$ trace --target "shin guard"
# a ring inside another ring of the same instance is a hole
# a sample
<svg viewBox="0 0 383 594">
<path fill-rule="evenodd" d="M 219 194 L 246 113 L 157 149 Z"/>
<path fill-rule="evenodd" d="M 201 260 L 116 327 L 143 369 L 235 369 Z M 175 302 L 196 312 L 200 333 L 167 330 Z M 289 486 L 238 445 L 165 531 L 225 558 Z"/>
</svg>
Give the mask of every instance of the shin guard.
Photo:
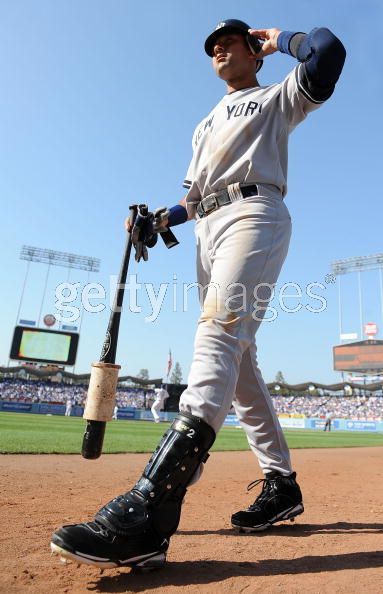
<svg viewBox="0 0 383 594">
<path fill-rule="evenodd" d="M 108 529 L 121 536 L 140 535 L 144 532 L 149 532 L 160 540 L 164 538 L 168 539 L 176 530 L 179 523 L 182 501 L 191 480 L 201 464 L 207 460 L 208 452 L 215 439 L 215 431 L 201 419 L 190 414 L 184 413 L 179 413 L 169 429 L 164 435 L 159 445 L 151 457 L 141 477 L 135 485 L 132 490 L 114 499 L 102 508 L 95 517 L 96 522 Z"/>
</svg>

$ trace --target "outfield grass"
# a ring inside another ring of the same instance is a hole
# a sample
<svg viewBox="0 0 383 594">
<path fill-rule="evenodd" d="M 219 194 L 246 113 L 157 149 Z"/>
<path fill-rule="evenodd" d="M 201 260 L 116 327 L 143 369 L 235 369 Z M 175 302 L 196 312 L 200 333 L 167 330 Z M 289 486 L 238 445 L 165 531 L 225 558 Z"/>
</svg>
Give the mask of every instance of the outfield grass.
<svg viewBox="0 0 383 594">
<path fill-rule="evenodd" d="M 0 453 L 57 453 L 76 454 L 80 453 L 85 422 L 82 418 L 74 417 L 51 416 L 0 412 Z M 156 424 L 151 421 L 122 421 L 108 422 L 103 453 L 142 452 L 152 452 L 169 424 L 165 423 Z M 383 446 L 383 434 L 362 432 L 336 432 L 326 433 L 320 430 L 284 430 L 290 448 L 322 448 Z M 235 428 L 223 427 L 212 449 L 216 451 L 233 451 L 248 450 L 248 445 L 243 431 Z"/>
</svg>

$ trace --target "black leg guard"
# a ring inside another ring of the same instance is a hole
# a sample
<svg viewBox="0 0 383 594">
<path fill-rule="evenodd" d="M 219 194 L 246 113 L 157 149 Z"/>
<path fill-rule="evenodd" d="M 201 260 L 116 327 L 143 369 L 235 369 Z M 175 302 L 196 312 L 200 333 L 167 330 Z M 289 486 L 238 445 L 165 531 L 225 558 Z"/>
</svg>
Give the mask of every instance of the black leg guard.
<svg viewBox="0 0 383 594">
<path fill-rule="evenodd" d="M 185 413 L 179 413 L 146 466 L 142 476 L 131 491 L 117 497 L 103 507 L 95 516 L 95 522 L 71 526 L 65 526 L 52 536 L 52 550 L 64 556 L 103 567 L 110 567 L 124 565 L 150 567 L 151 559 L 158 564 L 159 554 L 164 563 L 170 537 L 177 529 L 179 522 L 182 502 L 188 486 L 199 466 L 208 459 L 208 451 L 214 442 L 215 436 L 214 430 L 201 419 Z"/>
<path fill-rule="evenodd" d="M 142 476 L 131 491 L 113 500 L 101 509 L 96 516 L 96 520 L 105 527 L 115 531 L 120 534 L 135 533 L 139 526 L 143 527 L 149 523 L 163 537 L 167 538 L 175 532 L 178 526 L 182 501 L 188 485 L 200 464 L 205 462 L 208 457 L 208 452 L 215 439 L 215 434 L 212 428 L 202 420 L 191 415 L 180 413 L 164 436 L 145 469 Z"/>
</svg>

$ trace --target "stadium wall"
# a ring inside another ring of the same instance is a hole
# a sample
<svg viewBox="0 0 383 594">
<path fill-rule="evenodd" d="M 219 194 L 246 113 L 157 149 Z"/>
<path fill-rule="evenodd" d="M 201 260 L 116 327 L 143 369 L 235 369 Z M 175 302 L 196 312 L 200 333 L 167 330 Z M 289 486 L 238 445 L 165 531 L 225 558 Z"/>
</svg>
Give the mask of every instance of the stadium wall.
<svg viewBox="0 0 383 594">
<path fill-rule="evenodd" d="M 66 406 L 62 404 L 34 403 L 0 401 L 0 411 L 7 412 L 31 413 L 36 414 L 64 415 Z M 333 430 L 338 431 L 354 431 L 383 432 L 383 421 L 356 420 L 348 419 L 333 419 L 332 424 Z M 283 428 L 296 429 L 323 429 L 325 420 L 320 418 L 310 418 L 301 416 L 291 417 L 279 416 L 280 423 Z M 118 409 L 118 419 L 139 420 L 153 420 L 150 410 L 129 407 Z M 238 419 L 235 415 L 227 415 L 224 426 L 240 426 Z M 177 413 L 175 412 L 160 412 L 161 420 L 169 422 L 173 420 Z M 82 417 L 83 413 L 83 407 L 79 406 L 72 406 L 71 416 Z"/>
</svg>

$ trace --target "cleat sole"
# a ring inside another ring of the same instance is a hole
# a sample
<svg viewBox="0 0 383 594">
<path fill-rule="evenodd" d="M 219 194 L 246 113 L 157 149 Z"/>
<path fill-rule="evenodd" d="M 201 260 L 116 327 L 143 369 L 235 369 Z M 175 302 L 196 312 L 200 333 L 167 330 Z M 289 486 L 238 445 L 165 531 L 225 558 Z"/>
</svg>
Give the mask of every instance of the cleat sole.
<svg viewBox="0 0 383 594">
<path fill-rule="evenodd" d="M 158 569 L 162 568 L 165 564 L 166 560 L 166 555 L 163 553 L 159 553 L 159 554 L 151 558 L 136 564 L 132 567 L 135 572 L 142 573 L 149 572 Z"/>
<path fill-rule="evenodd" d="M 108 560 L 103 561 L 90 559 L 81 555 L 69 551 L 51 542 L 51 550 L 53 554 L 57 554 L 60 558 L 60 563 L 66 563 L 69 561 L 73 561 L 79 564 L 83 564 L 92 565 L 101 568 L 112 568 L 120 566 L 116 563 Z"/>
<path fill-rule="evenodd" d="M 77 552 L 72 552 L 65 549 L 52 542 L 51 543 L 51 553 L 60 556 L 60 562 L 65 564 L 69 561 L 73 561 L 79 564 L 85 564 L 94 566 L 103 569 L 127 566 L 132 568 L 138 572 L 143 572 L 150 571 L 164 567 L 166 560 L 166 553 L 161 552 L 161 553 L 156 552 L 149 555 L 142 555 L 141 559 L 136 557 L 126 560 L 116 560 L 96 558 L 92 558 L 81 554 Z"/>
<path fill-rule="evenodd" d="M 302 504 L 298 504 L 298 505 L 291 509 L 278 515 L 270 520 L 269 522 L 256 526 L 243 526 L 239 524 L 232 523 L 232 527 L 239 530 L 240 532 L 245 533 L 259 532 L 268 530 L 274 523 L 289 520 L 294 523 L 294 518 L 304 512 L 304 508 Z"/>
</svg>

